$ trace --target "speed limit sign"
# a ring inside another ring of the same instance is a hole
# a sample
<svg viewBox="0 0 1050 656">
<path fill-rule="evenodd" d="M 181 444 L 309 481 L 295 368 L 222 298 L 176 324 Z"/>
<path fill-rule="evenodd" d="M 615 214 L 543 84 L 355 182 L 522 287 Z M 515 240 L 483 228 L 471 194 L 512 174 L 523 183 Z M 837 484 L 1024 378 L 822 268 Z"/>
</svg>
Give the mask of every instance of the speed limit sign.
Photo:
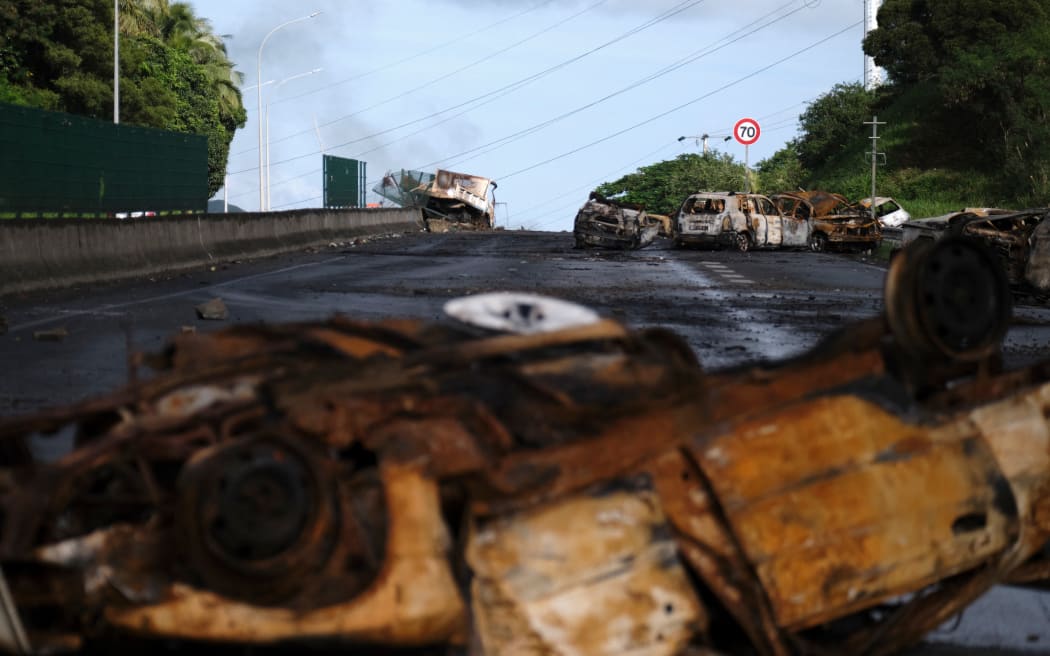
<svg viewBox="0 0 1050 656">
<path fill-rule="evenodd" d="M 734 125 L 734 138 L 741 144 L 747 146 L 753 144 L 758 141 L 761 131 L 759 124 L 755 119 L 749 118 L 742 118 Z"/>
</svg>

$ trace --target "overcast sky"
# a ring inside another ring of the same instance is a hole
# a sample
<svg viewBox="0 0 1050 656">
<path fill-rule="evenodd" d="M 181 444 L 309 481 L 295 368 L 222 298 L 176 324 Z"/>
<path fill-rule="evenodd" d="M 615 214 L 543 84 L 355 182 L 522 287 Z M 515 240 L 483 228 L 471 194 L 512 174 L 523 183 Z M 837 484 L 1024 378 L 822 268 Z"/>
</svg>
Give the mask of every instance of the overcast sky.
<svg viewBox="0 0 1050 656">
<path fill-rule="evenodd" d="M 387 170 L 446 168 L 496 179 L 499 225 L 543 230 L 571 230 L 574 215 L 591 188 L 648 164 L 699 150 L 696 139 L 677 140 L 679 136 L 716 135 L 709 144 L 744 160 L 744 146 L 721 140 L 743 116 L 760 121 L 763 135 L 748 153 L 751 165 L 772 154 L 796 134 L 797 118 L 808 102 L 840 82 L 862 81 L 863 0 L 404 0 L 381 2 L 346 0 L 188 0 L 226 41 L 230 56 L 243 75 L 248 121 L 232 141 L 228 181 L 229 201 L 250 211 L 259 208 L 259 130 L 256 89 L 259 45 L 271 28 L 318 10 L 321 15 L 280 28 L 268 38 L 262 56 L 263 103 L 268 103 L 272 209 L 322 206 L 321 153 L 366 160 L 370 188 Z"/>
</svg>

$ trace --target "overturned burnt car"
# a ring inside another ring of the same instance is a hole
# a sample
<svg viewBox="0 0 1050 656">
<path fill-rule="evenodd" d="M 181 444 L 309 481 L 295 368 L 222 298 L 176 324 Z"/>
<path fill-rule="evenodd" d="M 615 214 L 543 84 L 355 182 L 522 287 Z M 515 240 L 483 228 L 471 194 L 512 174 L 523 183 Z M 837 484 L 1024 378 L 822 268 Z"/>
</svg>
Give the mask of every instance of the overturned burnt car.
<svg viewBox="0 0 1050 656">
<path fill-rule="evenodd" d="M 881 225 L 869 209 L 851 203 L 842 195 L 824 191 L 800 191 L 773 195 L 772 199 L 784 216 L 807 221 L 809 225 L 809 247 L 815 251 L 836 250 L 863 251 L 878 248 L 882 239 Z"/>
<path fill-rule="evenodd" d="M 650 220 L 644 208 L 640 205 L 615 201 L 592 192 L 586 202 L 578 211 L 574 221 L 574 240 L 577 248 L 592 247 L 620 249 L 638 249 L 650 245 L 661 230 L 661 223 L 656 220 Z"/>
<path fill-rule="evenodd" d="M 947 236 L 958 235 L 970 237 L 986 244 L 997 257 L 1006 274 L 1013 292 L 1019 298 L 1045 303 L 1050 300 L 1050 221 L 1046 220 L 1050 213 L 1050 208 L 1035 208 L 1016 211 L 993 208 L 970 208 L 938 217 L 911 221 L 903 224 L 903 242 L 907 244 L 918 241 L 934 241 Z"/>
<path fill-rule="evenodd" d="M 463 230 L 491 230 L 495 224 L 495 204 L 494 191 L 497 185 L 493 180 L 478 176 L 439 169 L 434 173 L 406 170 L 398 172 L 388 172 L 373 189 L 375 193 L 403 207 L 421 209 L 424 226 L 429 232 L 443 232 Z"/>
<path fill-rule="evenodd" d="M 884 314 L 844 329 L 799 358 L 705 372 L 684 342 L 662 329 L 632 330 L 575 305 L 522 296 L 487 295 L 449 302 L 447 322 L 330 320 L 322 323 L 234 328 L 208 335 L 180 335 L 164 353 L 146 359 L 159 373 L 113 394 L 70 407 L 0 422 L 0 641 L 12 652 L 53 651 L 134 638 L 245 644 L 337 644 L 351 649 L 439 647 L 465 653 L 624 654 L 889 654 L 913 643 L 995 585 L 1050 579 L 1046 545 L 1050 536 L 1050 362 L 1011 372 L 1000 371 L 998 353 L 1011 311 L 1004 277 L 989 252 L 970 241 L 951 238 L 906 250 L 891 263 Z M 32 445 L 55 436 L 73 439 L 73 450 L 53 463 L 34 459 Z"/>
</svg>

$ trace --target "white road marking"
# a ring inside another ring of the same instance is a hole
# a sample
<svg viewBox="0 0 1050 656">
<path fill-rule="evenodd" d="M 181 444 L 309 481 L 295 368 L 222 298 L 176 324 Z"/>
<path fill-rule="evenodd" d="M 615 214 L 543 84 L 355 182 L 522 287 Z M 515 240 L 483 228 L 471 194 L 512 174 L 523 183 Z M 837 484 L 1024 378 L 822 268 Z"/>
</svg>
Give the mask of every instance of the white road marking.
<svg viewBox="0 0 1050 656">
<path fill-rule="evenodd" d="M 671 265 L 674 269 L 676 278 L 682 286 L 688 285 L 696 287 L 696 292 L 704 297 L 706 301 L 723 308 L 725 314 L 735 325 L 734 329 L 738 335 L 750 338 L 747 342 L 747 350 L 757 356 L 769 359 L 778 359 L 803 350 L 809 345 L 807 341 L 800 341 L 800 335 L 796 332 L 783 329 L 746 309 L 741 309 L 735 301 L 735 296 L 721 289 L 715 281 L 699 269 L 690 266 L 685 262 L 672 260 Z"/>
</svg>

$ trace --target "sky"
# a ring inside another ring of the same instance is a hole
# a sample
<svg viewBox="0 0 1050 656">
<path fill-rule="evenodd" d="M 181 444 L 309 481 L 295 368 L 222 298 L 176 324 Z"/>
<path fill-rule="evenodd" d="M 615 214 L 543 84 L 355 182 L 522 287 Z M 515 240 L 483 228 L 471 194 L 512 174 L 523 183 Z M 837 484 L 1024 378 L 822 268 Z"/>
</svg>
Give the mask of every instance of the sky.
<svg viewBox="0 0 1050 656">
<path fill-rule="evenodd" d="M 258 80 L 262 79 L 263 151 L 270 159 L 269 205 L 273 211 L 323 206 L 322 155 L 365 160 L 369 189 L 390 170 L 443 168 L 496 180 L 497 226 L 571 232 L 574 215 L 595 186 L 657 162 L 702 149 L 698 135 L 710 134 L 709 145 L 744 162 L 745 147 L 728 137 L 739 118 L 755 118 L 762 135 L 745 153 L 751 166 L 770 156 L 797 134 L 798 117 L 809 103 L 839 83 L 863 81 L 863 0 L 295 0 L 188 0 L 200 17 L 208 19 L 244 78 L 242 89 L 248 118 L 231 143 L 226 187 L 215 196 L 251 212 L 260 208 Z"/>
</svg>

